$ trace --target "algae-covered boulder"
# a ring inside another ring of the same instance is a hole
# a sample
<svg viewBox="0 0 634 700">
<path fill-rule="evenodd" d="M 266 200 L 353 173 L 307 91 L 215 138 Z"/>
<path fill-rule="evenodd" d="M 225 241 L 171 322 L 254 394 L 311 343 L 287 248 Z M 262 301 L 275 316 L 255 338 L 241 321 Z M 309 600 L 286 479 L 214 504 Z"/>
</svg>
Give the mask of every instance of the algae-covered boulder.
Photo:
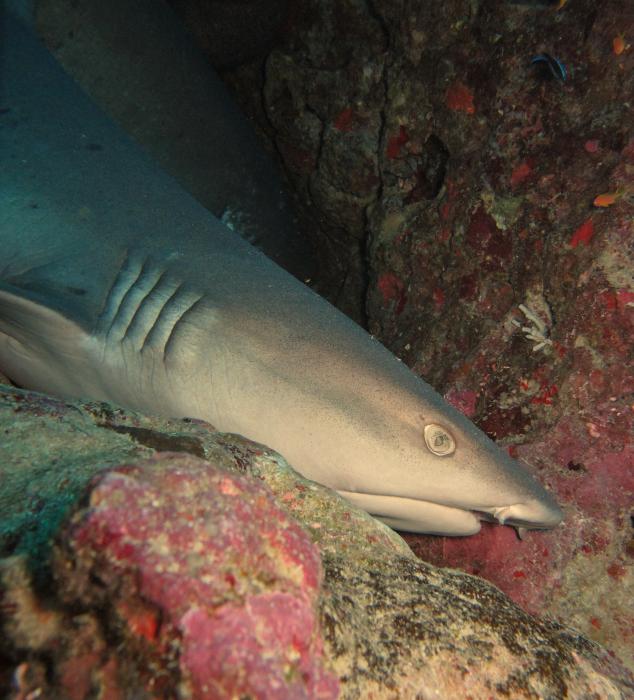
<svg viewBox="0 0 634 700">
<path fill-rule="evenodd" d="M 238 436 L 218 433 L 202 422 L 155 419 L 104 404 L 60 401 L 5 386 L 0 392 L 2 488 L 0 506 L 1 561 L 0 652 L 2 693 L 9 698 L 230 698 L 480 698 L 633 697 L 634 680 L 606 650 L 559 623 L 530 617 L 488 582 L 461 572 L 437 568 L 417 559 L 399 536 L 323 487 L 299 477 L 275 452 Z"/>
</svg>

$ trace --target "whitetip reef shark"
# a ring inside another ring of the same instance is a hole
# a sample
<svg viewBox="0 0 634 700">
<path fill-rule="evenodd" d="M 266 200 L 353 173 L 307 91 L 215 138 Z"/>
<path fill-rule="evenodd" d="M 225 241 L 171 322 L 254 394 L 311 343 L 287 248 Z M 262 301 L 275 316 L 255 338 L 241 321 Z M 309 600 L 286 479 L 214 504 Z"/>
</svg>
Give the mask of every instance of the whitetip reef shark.
<svg viewBox="0 0 634 700">
<path fill-rule="evenodd" d="M 2 43 L 0 137 L 0 369 L 18 385 L 62 396 L 105 400 L 148 413 L 205 419 L 222 431 L 238 433 L 278 450 L 301 474 L 338 491 L 342 496 L 397 529 L 447 535 L 476 534 L 483 518 L 525 529 L 552 528 L 562 520 L 562 512 L 550 494 L 517 463 L 365 331 L 222 224 L 166 174 L 86 97 L 27 28 L 5 15 Z"/>
</svg>

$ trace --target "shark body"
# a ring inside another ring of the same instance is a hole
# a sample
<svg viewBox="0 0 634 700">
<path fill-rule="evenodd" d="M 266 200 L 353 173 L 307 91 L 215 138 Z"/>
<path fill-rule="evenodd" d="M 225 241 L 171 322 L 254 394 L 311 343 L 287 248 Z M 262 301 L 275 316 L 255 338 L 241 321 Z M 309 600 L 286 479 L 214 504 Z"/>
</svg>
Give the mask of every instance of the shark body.
<svg viewBox="0 0 634 700">
<path fill-rule="evenodd" d="M 3 90 L 0 135 L 3 162 L 0 181 L 0 369 L 20 385 L 58 395 L 106 400 L 149 413 L 205 419 L 223 431 L 239 433 L 278 450 L 303 475 L 330 487 L 395 528 L 419 532 L 466 536 L 479 531 L 481 518 L 525 528 L 551 528 L 563 519 L 557 503 L 524 469 L 370 335 L 227 228 L 162 171 L 80 91 L 27 29 L 10 20 L 2 69 Z"/>
</svg>

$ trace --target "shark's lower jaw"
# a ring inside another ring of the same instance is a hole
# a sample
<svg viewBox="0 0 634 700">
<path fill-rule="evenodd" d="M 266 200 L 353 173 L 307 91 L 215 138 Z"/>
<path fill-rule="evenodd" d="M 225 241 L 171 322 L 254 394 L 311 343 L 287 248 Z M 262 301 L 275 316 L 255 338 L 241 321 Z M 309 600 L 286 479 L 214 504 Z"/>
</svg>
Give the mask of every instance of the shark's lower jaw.
<svg viewBox="0 0 634 700">
<path fill-rule="evenodd" d="M 457 536 L 463 536 L 475 534 L 480 530 L 480 520 L 473 512 L 431 502 L 399 497 L 351 492 L 339 490 L 338 493 L 349 502 L 366 511 L 395 530 L 417 533 Z"/>
<path fill-rule="evenodd" d="M 550 506 L 537 502 L 519 503 L 501 507 L 487 507 L 471 509 L 462 509 L 426 501 L 392 496 L 361 493 L 339 490 L 338 493 L 349 502 L 366 511 L 395 530 L 417 533 L 451 536 L 466 536 L 480 532 L 482 520 L 509 525 L 516 528 L 521 538 L 524 530 L 535 529 L 548 529 L 554 527 L 561 522 L 563 515 L 556 505 Z"/>
</svg>

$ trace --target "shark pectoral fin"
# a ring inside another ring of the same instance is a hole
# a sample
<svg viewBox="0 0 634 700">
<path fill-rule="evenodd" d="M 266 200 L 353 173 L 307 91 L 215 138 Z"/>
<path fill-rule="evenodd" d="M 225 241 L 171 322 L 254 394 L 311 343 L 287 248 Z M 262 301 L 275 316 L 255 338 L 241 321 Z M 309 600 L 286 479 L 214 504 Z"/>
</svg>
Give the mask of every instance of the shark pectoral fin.
<svg viewBox="0 0 634 700">
<path fill-rule="evenodd" d="M 18 289 L 4 283 L 0 283 L 0 368 L 13 380 L 20 384 L 44 386 L 39 377 L 50 373 L 51 369 L 47 370 L 47 364 L 53 356 L 73 356 L 82 355 L 82 343 L 89 338 L 89 334 L 74 321 L 59 311 L 48 306 L 36 294 Z"/>
<path fill-rule="evenodd" d="M 13 338 L 24 345 L 35 345 L 40 346 L 45 343 L 55 346 L 64 345 L 71 345 L 76 341 L 78 336 L 89 336 L 77 323 L 62 312 L 52 307 L 42 298 L 38 294 L 0 282 L 0 332 Z"/>
<path fill-rule="evenodd" d="M 427 501 L 391 496 L 360 493 L 338 490 L 340 495 L 353 504 L 369 513 L 394 529 L 411 532 L 455 536 L 469 535 L 477 533 L 480 529 L 480 520 L 470 511 L 446 506 Z"/>
</svg>

